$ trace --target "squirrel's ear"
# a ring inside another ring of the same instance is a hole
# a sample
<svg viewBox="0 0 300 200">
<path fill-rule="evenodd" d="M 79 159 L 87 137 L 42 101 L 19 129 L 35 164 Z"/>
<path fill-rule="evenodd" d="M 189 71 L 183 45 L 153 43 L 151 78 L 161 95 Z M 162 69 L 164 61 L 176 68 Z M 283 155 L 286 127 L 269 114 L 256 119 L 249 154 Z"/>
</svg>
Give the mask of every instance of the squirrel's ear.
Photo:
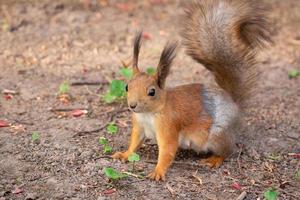
<svg viewBox="0 0 300 200">
<path fill-rule="evenodd" d="M 178 43 L 176 42 L 171 42 L 173 43 L 168 42 L 164 48 L 162 53 L 160 59 L 157 69 L 156 77 L 158 85 L 160 88 L 164 88 L 165 82 L 166 79 L 169 73 L 172 63 L 173 60 L 176 56 L 176 49 L 178 45 Z"/>
<path fill-rule="evenodd" d="M 134 74 L 136 74 L 140 72 L 139 68 L 138 67 L 138 59 L 141 46 L 141 43 L 142 31 L 141 31 L 137 33 L 134 39 L 134 43 L 133 56 L 133 70 Z"/>
</svg>

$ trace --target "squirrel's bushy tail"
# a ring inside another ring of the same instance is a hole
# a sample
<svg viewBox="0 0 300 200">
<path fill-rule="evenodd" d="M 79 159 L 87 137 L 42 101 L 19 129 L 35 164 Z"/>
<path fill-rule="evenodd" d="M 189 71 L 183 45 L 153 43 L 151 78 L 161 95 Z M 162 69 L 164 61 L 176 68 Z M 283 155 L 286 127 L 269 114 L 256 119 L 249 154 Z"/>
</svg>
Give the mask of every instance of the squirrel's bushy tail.
<svg viewBox="0 0 300 200">
<path fill-rule="evenodd" d="M 228 92 L 237 103 L 243 103 L 252 93 L 254 88 L 258 73 L 255 67 L 256 61 L 255 56 L 258 49 L 267 45 L 271 40 L 269 36 L 268 23 L 264 10 L 258 1 L 254 0 L 196 0 L 186 6 L 183 29 L 181 33 L 183 37 L 183 42 L 187 49 L 187 53 L 197 61 L 201 63 L 214 74 L 216 81 L 221 88 Z"/>
</svg>

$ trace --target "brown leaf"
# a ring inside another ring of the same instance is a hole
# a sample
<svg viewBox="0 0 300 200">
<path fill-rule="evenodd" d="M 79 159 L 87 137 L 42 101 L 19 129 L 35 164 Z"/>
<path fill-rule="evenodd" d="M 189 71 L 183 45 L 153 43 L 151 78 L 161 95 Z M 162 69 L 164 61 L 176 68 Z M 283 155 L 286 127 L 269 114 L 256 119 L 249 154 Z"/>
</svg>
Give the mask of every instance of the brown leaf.
<svg viewBox="0 0 300 200">
<path fill-rule="evenodd" d="M 300 158 L 300 153 L 289 153 L 288 155 L 293 157 L 294 158 Z"/>
<path fill-rule="evenodd" d="M 236 183 L 234 183 L 230 186 L 234 189 L 238 190 L 242 189 L 241 185 L 240 184 L 235 182 Z"/>
<path fill-rule="evenodd" d="M 104 191 L 103 192 L 104 195 L 110 195 L 116 192 L 116 189 L 114 188 L 110 189 L 108 189 Z"/>
<path fill-rule="evenodd" d="M 142 38 L 146 40 L 149 40 L 153 37 L 149 34 L 151 33 L 146 32 L 143 32 L 142 34 Z"/>
<path fill-rule="evenodd" d="M 24 190 L 20 188 L 16 187 L 15 189 L 11 191 L 13 194 L 19 194 L 23 192 L 24 192 Z"/>
<path fill-rule="evenodd" d="M 9 126 L 8 122 L 4 121 L 5 120 L 0 120 L 0 128 L 3 127 L 8 127 Z"/>
<path fill-rule="evenodd" d="M 4 97 L 6 100 L 10 100 L 14 98 L 13 97 L 11 94 L 8 94 L 4 95 Z"/>
<path fill-rule="evenodd" d="M 71 113 L 71 115 L 75 117 L 79 117 L 83 115 L 88 113 L 88 111 L 87 110 L 83 110 L 77 109 L 78 110 L 73 110 Z"/>
</svg>

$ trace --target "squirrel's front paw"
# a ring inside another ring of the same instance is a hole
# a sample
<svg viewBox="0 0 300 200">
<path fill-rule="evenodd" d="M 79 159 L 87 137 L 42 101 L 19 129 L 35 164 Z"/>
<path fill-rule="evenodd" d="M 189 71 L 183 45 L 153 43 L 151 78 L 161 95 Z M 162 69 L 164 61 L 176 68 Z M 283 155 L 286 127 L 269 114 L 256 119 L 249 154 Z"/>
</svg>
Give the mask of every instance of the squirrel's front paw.
<svg viewBox="0 0 300 200">
<path fill-rule="evenodd" d="M 126 162 L 128 159 L 128 153 L 126 152 L 117 152 L 111 156 L 113 159 L 118 159 L 122 161 L 122 162 Z"/>
<path fill-rule="evenodd" d="M 153 180 L 157 181 L 161 180 L 165 181 L 165 172 L 163 172 L 159 170 L 156 169 L 156 170 L 150 173 L 150 175 L 149 173 L 147 177 Z"/>
</svg>

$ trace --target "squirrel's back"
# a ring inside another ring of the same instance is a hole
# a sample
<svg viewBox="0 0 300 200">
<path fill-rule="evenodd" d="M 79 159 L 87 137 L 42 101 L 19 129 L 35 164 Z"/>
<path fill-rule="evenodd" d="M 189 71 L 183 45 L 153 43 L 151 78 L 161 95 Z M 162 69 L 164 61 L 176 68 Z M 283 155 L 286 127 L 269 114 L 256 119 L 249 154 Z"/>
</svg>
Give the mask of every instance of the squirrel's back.
<svg viewBox="0 0 300 200">
<path fill-rule="evenodd" d="M 264 8 L 260 5 L 259 1 L 253 0 L 197 0 L 186 6 L 184 23 L 182 31 L 183 41 L 189 55 L 197 61 L 201 63 L 214 74 L 216 81 L 220 87 L 229 93 L 235 102 L 241 104 L 249 97 L 253 90 L 258 73 L 255 67 L 256 61 L 255 57 L 258 49 L 265 46 L 271 41 L 268 29 L 268 22 L 266 17 Z"/>
</svg>

